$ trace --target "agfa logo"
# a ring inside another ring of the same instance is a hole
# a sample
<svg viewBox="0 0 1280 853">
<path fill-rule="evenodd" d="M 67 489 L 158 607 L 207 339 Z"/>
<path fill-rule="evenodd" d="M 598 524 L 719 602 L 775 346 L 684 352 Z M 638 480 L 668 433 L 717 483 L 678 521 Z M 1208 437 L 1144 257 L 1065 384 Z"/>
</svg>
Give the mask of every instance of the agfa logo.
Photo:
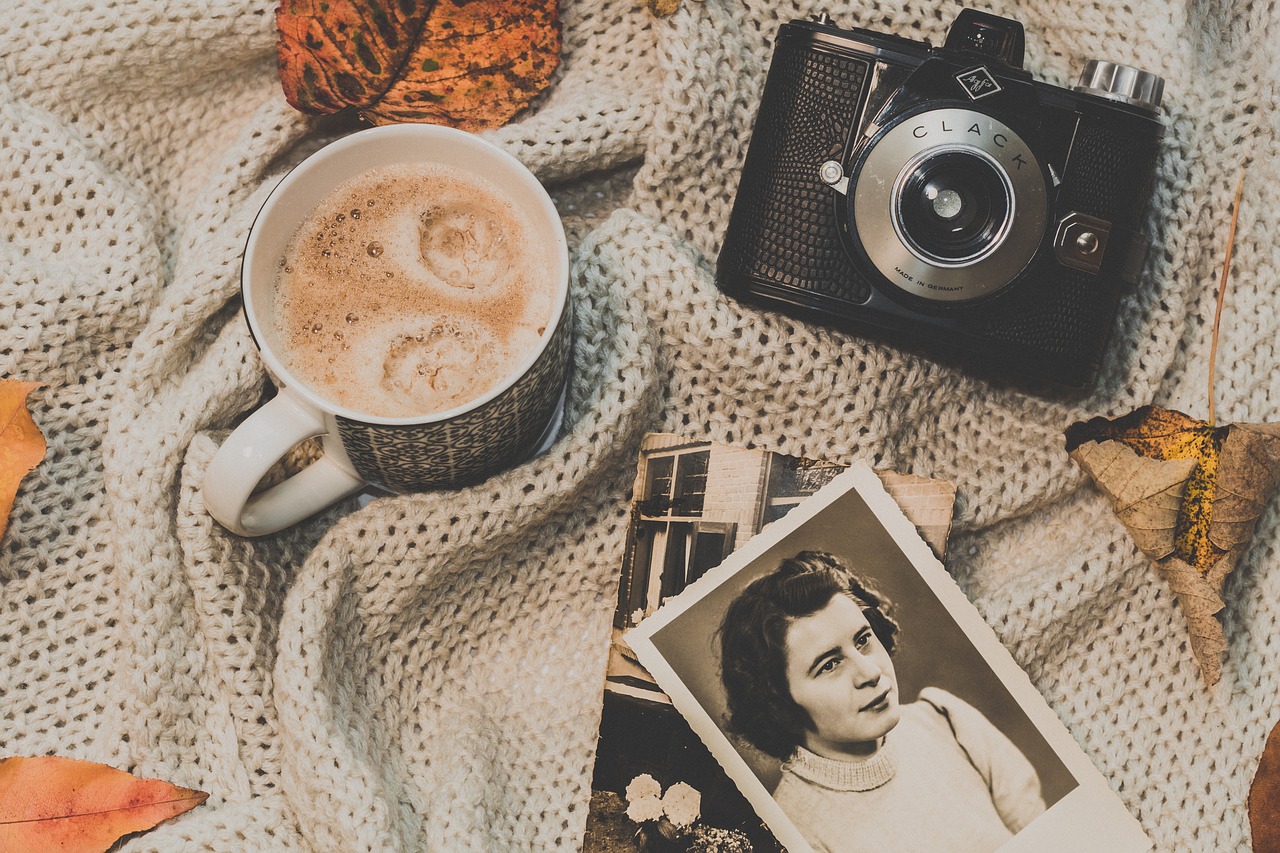
<svg viewBox="0 0 1280 853">
<path fill-rule="evenodd" d="M 960 83 L 969 97 L 974 101 L 1003 90 L 987 67 L 978 67 L 958 74 L 955 79 Z"/>
</svg>

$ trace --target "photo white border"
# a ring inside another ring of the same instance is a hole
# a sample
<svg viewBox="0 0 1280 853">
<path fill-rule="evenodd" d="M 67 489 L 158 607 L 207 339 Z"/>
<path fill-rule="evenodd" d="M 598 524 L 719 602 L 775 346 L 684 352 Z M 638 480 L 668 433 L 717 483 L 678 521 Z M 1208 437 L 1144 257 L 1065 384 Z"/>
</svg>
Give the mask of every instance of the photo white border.
<svg viewBox="0 0 1280 853">
<path fill-rule="evenodd" d="M 849 492 L 857 493 L 1052 749 L 1077 781 L 1077 786 L 999 849 L 1001 853 L 1141 853 L 1152 849 L 1152 842 L 1099 772 L 882 485 L 875 473 L 863 463 L 856 463 L 809 498 L 757 534 L 741 548 L 626 634 L 625 640 L 777 838 L 791 853 L 813 853 L 811 848 L 719 726 L 656 647 L 651 638 L 693 606 Z"/>
</svg>

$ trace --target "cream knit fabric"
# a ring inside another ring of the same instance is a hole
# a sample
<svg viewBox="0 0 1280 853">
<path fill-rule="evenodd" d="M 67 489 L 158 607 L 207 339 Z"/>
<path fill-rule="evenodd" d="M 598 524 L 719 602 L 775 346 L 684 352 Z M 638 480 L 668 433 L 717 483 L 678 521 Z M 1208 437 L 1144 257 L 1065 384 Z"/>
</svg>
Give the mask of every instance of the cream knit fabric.
<svg viewBox="0 0 1280 853">
<path fill-rule="evenodd" d="M 349 502 L 289 532 L 252 541 L 227 534 L 202 511 L 200 477 L 225 431 L 260 400 L 267 385 L 238 308 L 238 256 L 257 207 L 286 166 L 353 125 L 304 119 L 284 103 L 276 77 L 271 0 L 55 0 L 9 3 L 0 12 L 0 374 L 47 383 L 30 400 L 50 455 L 24 483 L 0 551 L 0 754 L 59 754 L 97 760 L 212 792 L 208 804 L 124 845 L 131 851 L 354 851 L 574 849 L 584 826 L 603 672 L 636 452 L 644 431 L 663 431 L 835 460 L 854 459 L 958 482 L 961 499 L 949 568 L 1163 851 L 1231 851 L 1247 847 L 1247 784 L 1280 700 L 1280 507 L 1271 506 L 1224 598 L 1230 654 L 1218 689 L 1204 690 L 1172 596 L 1062 450 L 1062 429 L 1084 414 L 1118 413 L 1152 400 L 1204 415 L 1209 325 L 1235 171 L 1251 161 L 1220 358 L 1219 411 L 1223 421 L 1279 420 L 1276 204 L 1277 5 L 1261 2 L 1030 0 L 987 7 L 1026 24 L 1029 66 L 1040 79 L 1066 86 L 1093 55 L 1158 71 L 1166 78 L 1168 135 L 1150 221 L 1156 247 L 1139 289 L 1125 301 L 1105 373 L 1089 398 L 1045 401 L 866 341 L 731 303 L 713 287 L 713 266 L 778 23 L 818 9 L 784 0 L 687 0 L 673 17 L 657 20 L 634 0 L 562 3 L 565 58 L 553 88 L 530 115 L 490 136 L 526 162 L 558 195 L 572 235 L 577 309 L 576 365 L 565 433 L 548 455 L 467 491 Z M 957 7 L 932 0 L 824 6 L 840 22 L 941 41 Z"/>
</svg>

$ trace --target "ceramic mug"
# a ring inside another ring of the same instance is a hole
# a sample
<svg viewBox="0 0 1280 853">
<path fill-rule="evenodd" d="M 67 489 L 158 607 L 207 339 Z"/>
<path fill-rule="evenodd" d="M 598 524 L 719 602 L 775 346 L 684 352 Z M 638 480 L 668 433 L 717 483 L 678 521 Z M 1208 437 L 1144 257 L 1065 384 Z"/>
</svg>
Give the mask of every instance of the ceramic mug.
<svg viewBox="0 0 1280 853">
<path fill-rule="evenodd" d="M 553 439 L 559 425 L 570 358 L 571 316 L 567 243 L 561 220 L 547 192 L 527 168 L 500 148 L 470 133 L 434 125 L 405 123 L 360 131 L 320 149 L 288 173 L 269 195 L 251 229 L 242 262 L 241 286 L 245 318 L 264 365 L 279 392 L 234 430 L 211 461 L 203 484 L 204 503 L 215 520 L 238 534 L 250 536 L 276 532 L 370 486 L 397 493 L 467 486 L 527 459 Z M 338 405 L 290 373 L 273 338 L 272 321 L 277 273 L 287 246 L 300 224 L 325 196 L 348 180 L 373 168 L 419 163 L 444 165 L 480 176 L 496 187 L 552 251 L 553 313 L 535 348 L 495 388 L 454 409 L 417 417 L 380 417 Z M 257 491 L 263 476 L 300 441 L 320 436 L 323 453 L 317 460 L 276 485 Z"/>
</svg>

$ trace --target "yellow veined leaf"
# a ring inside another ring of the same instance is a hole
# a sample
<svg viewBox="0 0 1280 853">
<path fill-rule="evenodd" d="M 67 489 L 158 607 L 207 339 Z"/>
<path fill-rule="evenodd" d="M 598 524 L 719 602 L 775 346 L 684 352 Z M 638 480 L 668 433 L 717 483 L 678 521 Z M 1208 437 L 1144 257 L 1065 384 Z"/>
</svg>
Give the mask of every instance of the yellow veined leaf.
<svg viewBox="0 0 1280 853">
<path fill-rule="evenodd" d="M 1190 624 L 1192 648 L 1210 685 L 1220 677 L 1220 656 L 1227 644 L 1215 614 L 1222 608 L 1221 587 L 1249 542 L 1259 516 L 1280 485 L 1280 424 L 1214 426 L 1173 410 L 1148 405 L 1115 420 L 1100 418 L 1074 424 L 1066 432 L 1067 451 L 1105 494 L 1140 548 L 1158 565 L 1176 593 Z"/>
</svg>

